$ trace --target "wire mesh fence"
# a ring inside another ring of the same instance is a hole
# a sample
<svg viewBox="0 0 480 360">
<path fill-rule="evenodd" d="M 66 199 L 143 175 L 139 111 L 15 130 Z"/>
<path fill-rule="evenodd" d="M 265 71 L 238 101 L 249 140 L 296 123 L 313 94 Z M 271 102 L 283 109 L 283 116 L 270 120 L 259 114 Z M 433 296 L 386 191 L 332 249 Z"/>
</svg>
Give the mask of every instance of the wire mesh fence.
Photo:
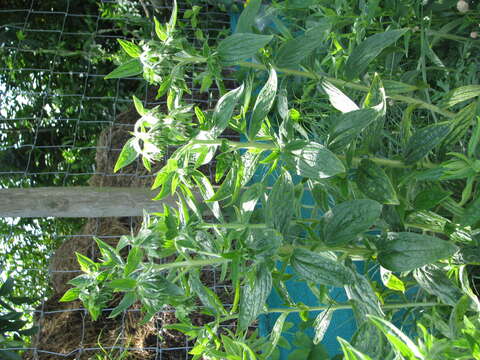
<svg viewBox="0 0 480 360">
<path fill-rule="evenodd" d="M 114 164 L 138 116 L 132 105 L 132 94 L 136 95 L 147 107 L 164 106 L 166 99 L 156 97 L 156 89 L 147 87 L 141 78 L 103 80 L 105 76 L 123 59 L 116 38 L 147 40 L 153 33 L 152 16 L 164 21 L 170 16 L 171 1 L 123 0 L 82 1 L 66 0 L 0 0 L 0 140 L 0 184 L 1 188 L 94 186 L 148 187 L 153 175 L 145 170 L 139 161 L 118 173 L 113 173 Z M 140 325 L 140 309 L 130 309 L 119 319 L 108 319 L 108 308 L 97 322 L 93 322 L 79 302 L 59 304 L 58 300 L 68 287 L 67 281 L 79 273 L 75 251 L 93 257 L 98 256 L 93 236 L 113 244 L 123 235 L 138 231 L 141 222 L 140 218 L 93 218 L 89 219 L 35 218 L 3 218 L 0 222 L 2 236 L 0 240 L 0 273 L 4 280 L 7 273 L 16 280 L 15 294 L 38 298 L 34 305 L 23 307 L 28 321 L 35 323 L 39 328 L 27 347 L 0 348 L 0 359 L 3 351 L 24 349 L 24 359 L 86 359 L 91 358 L 188 359 L 189 342 L 179 332 L 164 330 L 162 325 L 175 322 L 174 309 L 167 309 L 148 324 Z M 202 6 L 202 16 L 198 28 L 209 37 L 214 38 L 229 31 L 229 17 L 206 2 L 207 1 L 179 1 L 179 15 L 194 5 Z M 200 86 L 194 77 L 195 70 L 187 82 L 193 92 L 185 98 L 205 109 L 211 108 L 218 96 L 216 89 L 207 94 L 199 93 Z M 215 290 L 223 293 L 228 286 L 220 282 L 218 273 L 206 271 L 203 275 Z M 183 29 L 193 43 L 200 34 L 185 20 Z M 204 170 L 212 176 L 212 167 Z M 202 320 L 200 315 L 195 321 L 200 324 Z"/>
</svg>

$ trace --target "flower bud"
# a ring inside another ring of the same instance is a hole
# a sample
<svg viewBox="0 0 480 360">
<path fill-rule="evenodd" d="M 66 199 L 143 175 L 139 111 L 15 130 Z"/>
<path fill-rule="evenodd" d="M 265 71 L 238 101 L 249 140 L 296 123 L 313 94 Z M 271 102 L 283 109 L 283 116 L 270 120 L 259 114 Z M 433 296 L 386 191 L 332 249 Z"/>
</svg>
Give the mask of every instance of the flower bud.
<svg viewBox="0 0 480 360">
<path fill-rule="evenodd" d="M 464 0 L 459 0 L 456 5 L 457 9 L 460 13 L 465 13 L 469 10 L 469 6 L 467 2 Z"/>
</svg>

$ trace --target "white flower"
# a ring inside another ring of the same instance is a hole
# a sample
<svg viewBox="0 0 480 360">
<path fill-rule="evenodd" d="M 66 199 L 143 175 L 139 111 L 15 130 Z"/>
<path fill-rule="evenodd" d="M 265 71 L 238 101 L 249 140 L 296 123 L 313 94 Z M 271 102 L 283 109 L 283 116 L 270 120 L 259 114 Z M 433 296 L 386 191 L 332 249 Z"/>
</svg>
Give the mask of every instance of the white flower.
<svg viewBox="0 0 480 360">
<path fill-rule="evenodd" d="M 469 10 L 469 6 L 467 2 L 464 0 L 459 0 L 456 5 L 459 12 L 461 13 L 465 13 Z"/>
<path fill-rule="evenodd" d="M 474 39 L 476 39 L 478 36 L 478 32 L 474 31 L 470 33 L 470 37 Z"/>
</svg>

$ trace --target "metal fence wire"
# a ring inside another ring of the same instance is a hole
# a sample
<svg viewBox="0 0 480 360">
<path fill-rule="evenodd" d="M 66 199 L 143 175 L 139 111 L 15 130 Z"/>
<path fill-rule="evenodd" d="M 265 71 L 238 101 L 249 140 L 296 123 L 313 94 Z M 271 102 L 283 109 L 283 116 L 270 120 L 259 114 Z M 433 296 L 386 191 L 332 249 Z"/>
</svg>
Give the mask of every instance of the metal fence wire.
<svg viewBox="0 0 480 360">
<path fill-rule="evenodd" d="M 152 34 L 152 16 L 164 22 L 170 17 L 171 0 L 0 0 L 0 188 L 95 186 L 149 187 L 153 175 L 146 172 L 140 162 L 134 163 L 121 172 L 113 174 L 113 166 L 138 116 L 132 106 L 132 95 L 136 95 L 148 107 L 165 104 L 164 98 L 155 100 L 155 89 L 147 87 L 141 78 L 104 80 L 104 76 L 114 69 L 123 58 L 116 39 L 148 39 Z M 0 244 L 0 276 L 4 281 L 7 274 L 15 279 L 15 294 L 38 299 L 31 305 L 18 307 L 25 312 L 27 320 L 39 327 L 26 348 L 2 348 L 0 343 L 0 360 L 4 350 L 24 350 L 23 359 L 188 359 L 191 345 L 180 333 L 163 329 L 163 325 L 175 322 L 174 309 L 167 309 L 145 325 L 139 325 L 141 318 L 140 309 L 129 309 L 120 318 L 108 319 L 108 308 L 97 322 L 92 321 L 80 302 L 62 303 L 57 302 L 68 287 L 67 281 L 79 274 L 75 251 L 94 257 L 98 254 L 93 241 L 94 236 L 114 244 L 120 236 L 138 230 L 141 218 L 48 219 L 2 218 Z M 201 7 L 202 15 L 198 27 L 211 38 L 229 32 L 229 16 L 203 0 L 181 0 L 179 4 L 180 19 L 185 10 L 197 5 Z M 191 77 L 189 83 L 192 93 L 187 99 L 203 108 L 211 108 L 219 97 L 215 89 L 207 94 L 199 93 L 199 85 Z M 226 293 L 227 285 L 220 283 L 218 273 L 206 271 L 203 276 L 218 293 Z M 195 44 L 195 32 L 185 19 L 185 31 Z M 228 293 L 223 296 L 228 302 Z"/>
</svg>

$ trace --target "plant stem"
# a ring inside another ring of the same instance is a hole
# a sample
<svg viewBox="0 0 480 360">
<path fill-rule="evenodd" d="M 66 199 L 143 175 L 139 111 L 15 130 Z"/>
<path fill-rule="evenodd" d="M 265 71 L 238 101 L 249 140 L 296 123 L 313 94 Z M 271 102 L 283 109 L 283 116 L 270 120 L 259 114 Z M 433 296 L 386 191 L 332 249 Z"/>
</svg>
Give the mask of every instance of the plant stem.
<svg viewBox="0 0 480 360">
<path fill-rule="evenodd" d="M 275 144 L 271 143 L 253 142 L 255 141 L 244 142 L 240 142 L 228 140 L 197 140 L 195 139 L 190 142 L 192 144 L 205 145 L 218 146 L 226 143 L 227 145 L 236 149 L 254 149 L 269 150 L 273 150 L 276 148 Z"/>
<path fill-rule="evenodd" d="M 212 265 L 222 264 L 231 261 L 230 259 L 227 259 L 219 257 L 217 258 L 207 259 L 193 260 L 176 262 L 161 264 L 155 264 L 154 267 L 155 269 L 160 271 L 163 270 L 167 270 L 175 268 L 184 267 L 200 267 Z"/>
<path fill-rule="evenodd" d="M 267 309 L 269 310 L 263 313 L 295 313 L 305 311 L 313 312 L 314 311 L 332 310 L 334 311 L 339 310 L 352 309 L 352 304 L 339 304 L 337 305 L 326 305 L 307 307 L 301 309 L 297 308 L 273 308 Z M 381 309 L 399 309 L 419 307 L 447 306 L 449 305 L 433 302 L 424 302 L 420 303 L 414 302 L 409 303 L 405 303 L 389 304 L 381 305 Z"/>
<path fill-rule="evenodd" d="M 198 140 L 194 139 L 190 141 L 190 144 L 204 145 L 219 146 L 225 143 L 229 146 L 236 149 L 248 149 L 271 150 L 278 148 L 275 144 L 271 143 L 267 143 L 251 141 L 245 142 L 240 142 L 228 140 Z M 411 168 L 412 166 L 406 164 L 399 160 L 394 160 L 383 158 L 373 157 L 369 157 L 368 159 L 382 166 L 393 168 Z M 427 163 L 425 162 L 420 164 L 422 168 L 433 168 L 438 165 L 431 163 Z M 358 164 L 362 159 L 362 158 L 355 157 L 351 159 L 354 164 Z M 338 158 L 345 160 L 346 156 L 337 154 Z"/>
<path fill-rule="evenodd" d="M 319 80 L 325 80 L 335 85 L 352 89 L 364 92 L 368 92 L 369 88 L 366 86 L 330 77 L 320 74 L 298 70 L 274 67 L 277 72 L 281 72 L 290 75 L 299 76 Z M 416 104 L 421 107 L 442 115 L 448 118 L 453 118 L 456 114 L 447 110 L 426 102 L 422 100 L 402 95 L 386 94 L 389 98 L 409 104 Z M 266 66 L 262 64 L 247 62 L 241 62 L 237 65 L 244 67 L 262 70 L 267 70 Z"/>
</svg>

